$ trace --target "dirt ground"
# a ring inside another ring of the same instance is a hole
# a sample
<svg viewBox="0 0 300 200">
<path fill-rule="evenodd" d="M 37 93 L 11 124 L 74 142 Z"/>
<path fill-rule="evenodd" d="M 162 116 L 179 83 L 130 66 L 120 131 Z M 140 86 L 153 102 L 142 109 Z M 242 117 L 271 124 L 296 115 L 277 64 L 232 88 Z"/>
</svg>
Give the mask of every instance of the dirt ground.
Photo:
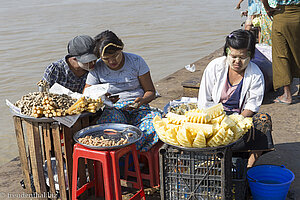
<svg viewBox="0 0 300 200">
<path fill-rule="evenodd" d="M 296 177 L 290 188 L 289 194 L 287 199 L 300 199 L 300 178 L 296 178 L 300 176 L 300 104 L 300 97 L 296 95 L 299 85 L 299 80 L 296 80 L 292 88 L 293 93 L 295 93 L 293 99 L 294 103 L 290 105 L 286 105 L 275 103 L 273 103 L 273 99 L 283 91 L 271 92 L 267 93 L 260 111 L 269 113 L 272 118 L 273 128 L 272 134 L 275 145 L 275 150 L 260 157 L 257 164 L 266 164 L 283 165 L 294 173 Z M 189 80 L 200 80 L 204 69 L 209 62 L 214 58 L 219 57 L 222 53 L 222 48 L 195 62 L 196 70 L 195 72 L 190 72 L 185 69 L 182 69 L 174 73 L 155 83 L 155 87 L 161 96 L 152 102 L 151 101 L 151 106 L 157 107 L 161 109 L 170 101 L 176 99 L 180 99 L 183 95 L 183 91 L 182 82 Z M 20 194 L 25 193 L 25 190 L 21 187 L 20 182 L 23 178 L 19 158 L 16 158 L 8 163 L 0 167 L 0 199 L 15 199 L 13 198 L 9 198 L 9 194 Z M 160 195 L 159 190 L 154 190 L 146 189 L 146 193 L 150 193 L 147 197 L 148 200 L 160 199 Z"/>
</svg>

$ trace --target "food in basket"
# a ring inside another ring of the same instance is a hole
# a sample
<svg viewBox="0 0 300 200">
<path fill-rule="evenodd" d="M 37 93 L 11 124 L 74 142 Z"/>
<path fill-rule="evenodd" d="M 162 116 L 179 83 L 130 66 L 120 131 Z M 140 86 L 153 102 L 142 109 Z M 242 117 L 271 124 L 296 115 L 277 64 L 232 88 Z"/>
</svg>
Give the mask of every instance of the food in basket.
<svg viewBox="0 0 300 200">
<path fill-rule="evenodd" d="M 65 94 L 57 94 L 45 92 L 33 92 L 35 93 L 30 93 L 26 95 L 22 96 L 22 98 L 15 103 L 15 107 L 16 106 L 21 109 L 21 114 L 32 116 L 36 118 L 41 117 L 58 117 L 68 115 L 78 114 L 83 111 L 86 111 L 94 113 L 103 105 L 101 98 L 97 99 L 87 99 L 84 97 L 77 101 L 71 97 Z M 83 101 L 87 103 L 82 108 L 82 104 L 76 102 L 80 101 L 79 102 Z M 81 109 L 77 109 L 79 104 Z"/>
<path fill-rule="evenodd" d="M 215 147 L 220 146 L 227 145 L 237 140 L 243 136 L 252 126 L 252 118 L 248 117 L 246 118 L 241 115 L 234 114 L 227 116 L 224 111 L 221 103 L 205 110 L 201 110 L 197 109 L 185 112 L 185 115 L 180 115 L 173 113 L 168 113 L 165 118 L 161 118 L 157 115 L 153 120 L 154 127 L 160 139 L 165 142 L 174 145 L 186 147 L 195 147 L 199 148 L 208 147 Z M 203 116 L 208 116 L 206 119 L 210 118 L 210 120 L 192 120 L 195 119 L 204 119 Z M 195 116 L 194 118 L 188 117 L 188 115 L 191 116 Z"/>
<path fill-rule="evenodd" d="M 91 146 L 107 147 L 114 146 L 118 146 L 123 145 L 128 143 L 128 140 L 125 138 L 121 137 L 121 138 L 117 140 L 113 139 L 105 138 L 102 136 L 101 137 L 85 136 L 86 137 L 79 138 L 78 141 L 83 144 Z"/>
</svg>

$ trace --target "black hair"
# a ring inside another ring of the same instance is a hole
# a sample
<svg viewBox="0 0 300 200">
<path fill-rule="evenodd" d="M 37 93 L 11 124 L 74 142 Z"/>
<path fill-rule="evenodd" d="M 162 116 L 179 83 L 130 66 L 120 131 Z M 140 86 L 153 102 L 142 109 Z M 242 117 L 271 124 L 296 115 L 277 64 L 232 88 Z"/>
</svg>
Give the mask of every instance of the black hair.
<svg viewBox="0 0 300 200">
<path fill-rule="evenodd" d="M 226 42 L 224 46 L 224 50 L 223 55 L 227 56 L 227 48 L 232 47 L 230 48 L 237 49 L 244 49 L 246 48 L 250 53 L 250 57 L 251 59 L 254 58 L 255 50 L 255 46 L 256 40 L 254 34 L 247 30 L 238 29 L 230 33 L 226 38 Z"/>
<path fill-rule="evenodd" d="M 121 50 L 123 49 L 124 45 L 121 39 L 117 37 L 117 35 L 111 31 L 110 30 L 106 30 L 99 34 L 94 37 L 95 42 L 96 44 L 94 49 L 94 53 L 99 59 L 100 57 L 103 49 L 107 44 L 112 43 L 119 46 L 122 46 L 122 48 L 118 48 L 118 47 L 112 45 L 107 47 L 105 50 L 113 53 L 116 51 Z"/>
</svg>

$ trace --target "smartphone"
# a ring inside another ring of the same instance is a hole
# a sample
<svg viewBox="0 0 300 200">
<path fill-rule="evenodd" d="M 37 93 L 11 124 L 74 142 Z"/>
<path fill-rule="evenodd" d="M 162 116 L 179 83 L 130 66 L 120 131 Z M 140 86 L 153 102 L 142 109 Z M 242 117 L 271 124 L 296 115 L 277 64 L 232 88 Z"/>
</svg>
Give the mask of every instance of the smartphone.
<svg viewBox="0 0 300 200">
<path fill-rule="evenodd" d="M 107 97 L 109 98 L 119 98 L 119 95 L 111 95 L 109 96 Z"/>
</svg>

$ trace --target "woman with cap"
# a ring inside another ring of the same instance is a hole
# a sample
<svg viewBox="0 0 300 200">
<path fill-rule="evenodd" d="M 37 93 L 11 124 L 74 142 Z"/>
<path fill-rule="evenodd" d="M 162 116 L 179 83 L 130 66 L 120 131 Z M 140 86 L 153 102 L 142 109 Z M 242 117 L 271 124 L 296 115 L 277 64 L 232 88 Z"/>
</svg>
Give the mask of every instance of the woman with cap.
<svg viewBox="0 0 300 200">
<path fill-rule="evenodd" d="M 70 40 L 67 47 L 68 51 L 68 55 L 64 56 L 66 57 L 53 63 L 47 67 L 44 73 L 43 80 L 47 81 L 50 87 L 55 83 L 57 83 L 69 89 L 74 92 L 82 93 L 84 88 L 87 76 L 87 72 L 93 69 L 95 63 L 97 59 L 93 52 L 95 45 L 94 39 L 87 35 L 80 35 Z"/>
<path fill-rule="evenodd" d="M 94 69 L 89 72 L 85 88 L 96 84 L 109 83 L 109 88 L 108 93 L 115 95 L 119 95 L 117 99 L 109 98 L 114 102 L 113 107 L 106 107 L 97 123 L 119 123 L 135 125 L 143 131 L 144 136 L 140 141 L 136 143 L 138 149 L 145 151 L 149 150 L 153 144 L 154 144 L 159 140 L 152 123 L 152 119 L 161 113 L 152 110 L 148 103 L 152 101 L 155 97 L 155 89 L 151 77 L 149 68 L 143 58 L 135 54 L 129 53 L 123 51 L 124 45 L 121 39 L 116 36 L 112 31 L 106 30 L 95 37 L 96 46 L 95 50 L 95 54 L 100 58 L 97 62 Z"/>
<path fill-rule="evenodd" d="M 250 31 L 244 30 L 235 30 L 226 37 L 226 42 L 224 48 L 223 56 L 215 59 L 210 62 L 206 68 L 203 74 L 200 86 L 198 100 L 198 108 L 207 108 L 222 102 L 226 114 L 238 113 L 246 117 L 252 117 L 258 112 L 263 100 L 265 87 L 263 74 L 257 65 L 250 60 L 254 57 L 255 49 L 255 37 Z M 248 162 L 248 167 L 251 167 L 262 152 L 257 153 L 252 153 Z"/>
</svg>

